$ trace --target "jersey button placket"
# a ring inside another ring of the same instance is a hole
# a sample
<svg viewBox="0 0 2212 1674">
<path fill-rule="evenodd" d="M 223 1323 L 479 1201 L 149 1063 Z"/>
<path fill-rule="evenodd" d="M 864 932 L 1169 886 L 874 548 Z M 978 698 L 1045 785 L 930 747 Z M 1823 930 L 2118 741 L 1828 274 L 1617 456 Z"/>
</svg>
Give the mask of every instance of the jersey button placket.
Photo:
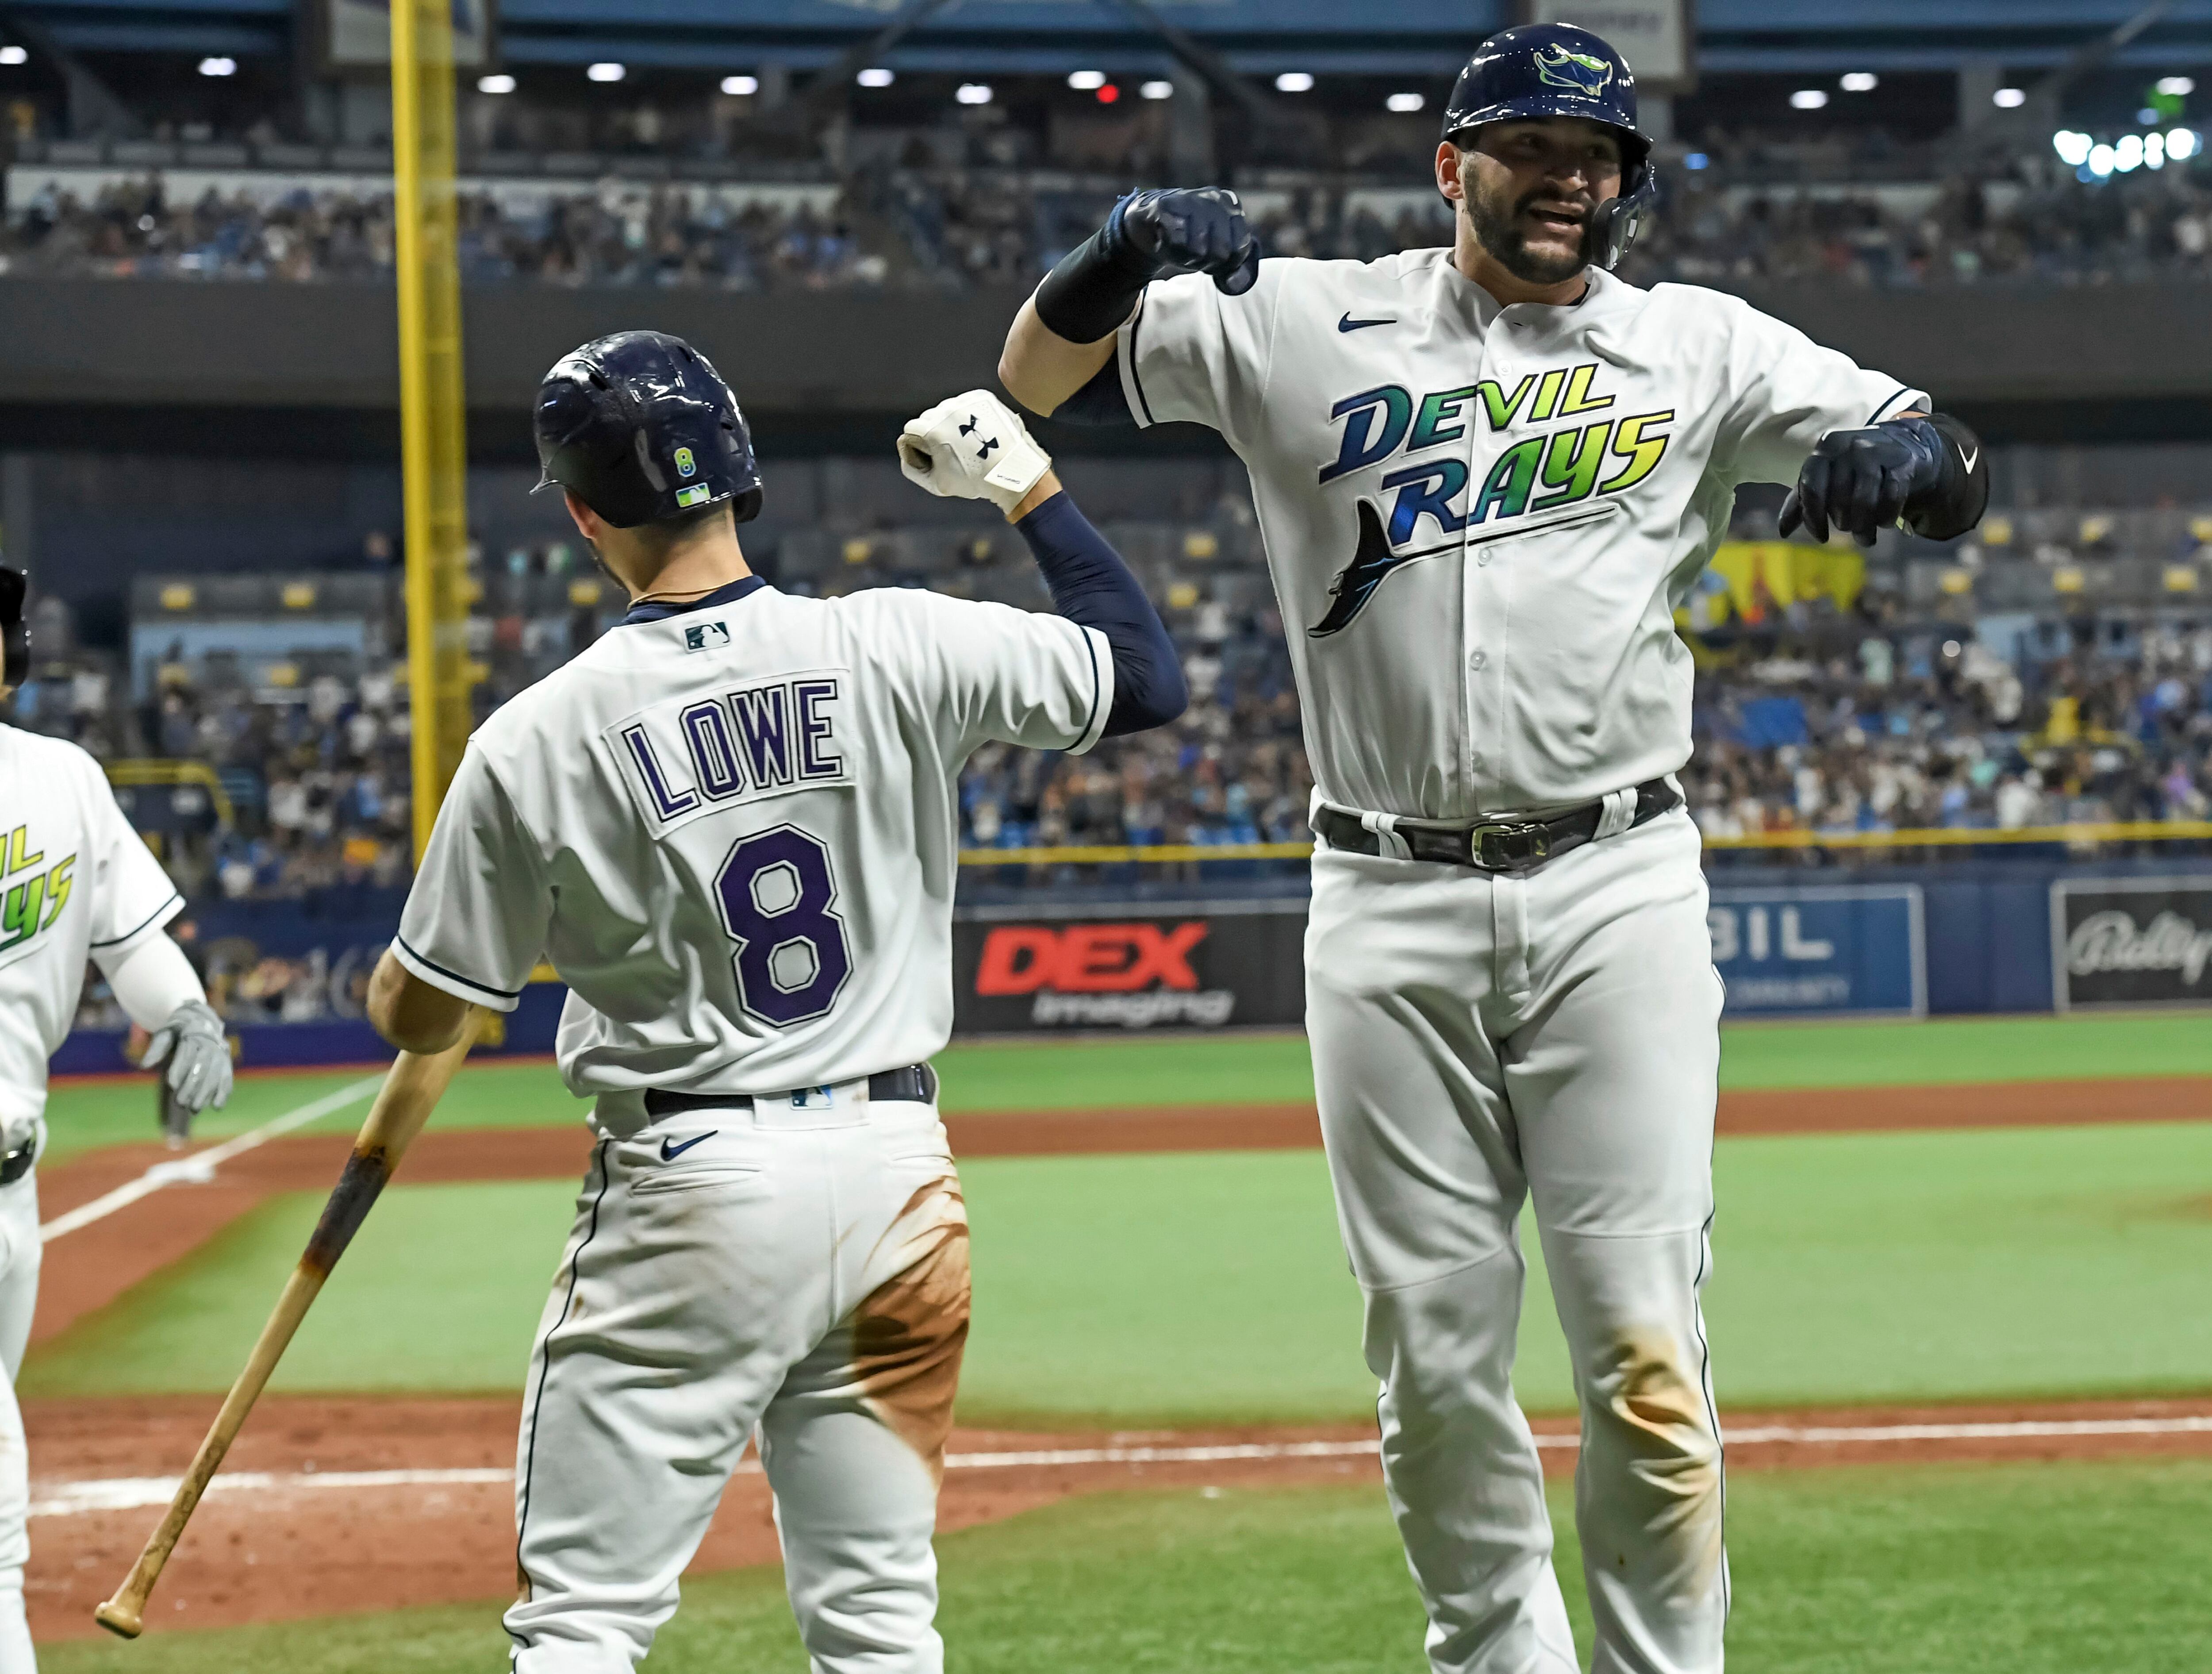
<svg viewBox="0 0 2212 1674">
<path fill-rule="evenodd" d="M 1471 521 L 1465 527 L 1462 539 L 1471 544 L 1474 563 L 1462 563 L 1463 711 L 1468 741 L 1467 767 L 1472 779 L 1468 789 L 1475 812 L 1489 812 L 1492 798 L 1486 779 L 1496 769 L 1496 753 L 1490 745 L 1499 728 L 1494 704 L 1486 700 L 1496 687 L 1485 677 L 1493 658 L 1481 641 L 1495 639 L 1502 615 L 1498 575 L 1490 569 L 1495 543 L 1480 539 L 1486 530 Z M 1479 397 L 1469 405 L 1468 515 L 1471 518 L 1480 502 L 1484 482 L 1498 453 L 1499 438 L 1489 432 L 1486 404 Z M 1502 311 L 1483 334 L 1475 380 L 1503 382 L 1508 375 L 1493 363 L 1490 352 L 1492 334 L 1506 330 L 1508 318 Z"/>
</svg>

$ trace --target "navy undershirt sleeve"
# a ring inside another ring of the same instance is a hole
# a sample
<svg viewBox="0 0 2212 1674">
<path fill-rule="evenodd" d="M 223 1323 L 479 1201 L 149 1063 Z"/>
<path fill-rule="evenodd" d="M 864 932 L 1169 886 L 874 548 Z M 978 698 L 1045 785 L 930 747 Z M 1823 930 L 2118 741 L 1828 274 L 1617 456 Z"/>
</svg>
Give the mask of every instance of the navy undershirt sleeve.
<svg viewBox="0 0 2212 1674">
<path fill-rule="evenodd" d="M 1084 425 L 1134 427 L 1136 421 L 1124 390 L 1117 356 L 1109 356 L 1099 371 L 1049 415 L 1054 422 Z"/>
<path fill-rule="evenodd" d="M 1188 703 L 1187 687 L 1174 645 L 1149 597 L 1121 557 L 1084 515 L 1071 496 L 1064 492 L 1054 495 L 1016 525 L 1033 552 L 1060 614 L 1079 625 L 1098 630 L 1109 643 L 1115 670 L 1115 696 L 1103 734 L 1120 735 L 1159 726 L 1181 715 Z"/>
</svg>

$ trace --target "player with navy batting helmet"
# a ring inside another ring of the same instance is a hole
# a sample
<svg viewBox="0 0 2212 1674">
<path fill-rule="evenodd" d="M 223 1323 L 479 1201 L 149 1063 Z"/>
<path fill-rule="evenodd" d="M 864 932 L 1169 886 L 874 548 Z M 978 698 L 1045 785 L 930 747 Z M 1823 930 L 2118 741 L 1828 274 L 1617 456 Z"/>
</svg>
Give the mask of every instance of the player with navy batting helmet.
<svg viewBox="0 0 2212 1674">
<path fill-rule="evenodd" d="M 1871 540 L 1893 522 L 1945 539 L 1972 527 L 1988 493 L 1980 443 L 1911 386 L 1865 369 L 1735 297 L 1680 284 L 1638 289 L 1613 271 L 1659 195 L 1629 63 L 1591 31 L 1556 23 L 1508 29 L 1483 42 L 1459 80 L 1438 137 L 1435 182 L 1453 212 L 1452 243 L 1364 262 L 1262 259 L 1233 194 L 1214 187 L 1136 193 L 1046 278 L 1014 320 L 1000 366 L 1006 387 L 1034 410 L 1085 423 L 1210 424 L 1246 462 L 1291 642 L 1316 789 L 1306 1020 L 1342 1233 L 1365 1300 L 1388 1489 L 1427 1613 L 1434 1674 L 1573 1674 L 1577 1658 L 1556 1578 L 1538 1456 L 1510 1382 L 1523 1280 L 1518 1216 L 1532 1202 L 1583 1407 L 1577 1507 L 1600 1671 L 1718 1674 L 1728 1600 L 1720 1447 L 1703 1316 L 1722 989 L 1712 965 L 1699 842 L 1675 776 L 1690 757 L 1692 665 L 1673 613 L 1728 528 L 1739 484 L 1792 484 L 1781 528 Z"/>
<path fill-rule="evenodd" d="M 993 394 L 969 391 L 920 414 L 898 441 L 900 470 L 928 493 L 990 501 L 1030 547 L 1055 606 L 1037 612 L 895 587 L 823 600 L 781 592 L 750 570 L 737 531 L 762 505 L 763 478 L 736 396 L 703 353 L 674 336 L 629 331 L 581 345 L 548 372 L 534 416 L 543 478 L 631 602 L 621 623 L 556 673 L 505 703 L 471 736 L 368 999 L 371 1019 L 397 1046 L 434 1052 L 457 1040 L 470 1004 L 509 1011 L 542 960 L 568 985 L 556 1056 L 599 1141 L 531 1361 L 517 1467 L 519 1598 L 506 1616 L 517 1674 L 621 1674 L 647 1653 L 733 1468 L 757 1433 L 802 1640 L 820 1674 L 941 1674 L 931 1532 L 969 1314 L 968 1224 L 928 1064 L 951 1027 L 951 925 L 963 763 L 986 741 L 1077 752 L 1179 714 L 1185 690 L 1165 629 L 1127 567 L 1076 508 L 1019 418 Z"/>
</svg>

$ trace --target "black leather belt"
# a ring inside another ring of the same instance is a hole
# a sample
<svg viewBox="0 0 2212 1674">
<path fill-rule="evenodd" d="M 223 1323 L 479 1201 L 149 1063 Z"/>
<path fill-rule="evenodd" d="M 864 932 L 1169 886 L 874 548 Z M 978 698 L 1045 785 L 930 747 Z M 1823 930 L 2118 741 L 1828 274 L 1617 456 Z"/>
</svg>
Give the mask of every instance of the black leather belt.
<svg viewBox="0 0 2212 1674">
<path fill-rule="evenodd" d="M 805 1088 L 767 1094 L 695 1093 L 650 1089 L 645 1094 L 645 1107 L 649 1116 L 656 1117 L 700 1111 L 751 1110 L 757 1098 L 775 1104 L 799 1105 L 805 1096 L 821 1089 Z M 872 1074 L 866 1080 L 870 1102 L 935 1102 L 939 1080 L 933 1067 L 924 1064 Z"/>
<path fill-rule="evenodd" d="M 25 1138 L 20 1145 L 6 1152 L 3 1157 L 0 1157 L 0 1184 L 14 1184 L 29 1172 L 37 1156 L 37 1139 L 35 1131 Z"/>
<path fill-rule="evenodd" d="M 1547 819 L 1520 821 L 1449 821 L 1399 818 L 1393 827 L 1414 860 L 1461 865 L 1491 873 L 1520 874 L 1531 872 L 1549 860 L 1595 839 L 1605 807 L 1601 800 Z M 1364 826 L 1359 815 L 1324 805 L 1314 818 L 1314 830 L 1333 849 L 1374 856 L 1388 852 L 1379 834 Z M 1636 787 L 1632 830 L 1677 807 L 1681 798 L 1666 779 L 1653 779 Z"/>
</svg>

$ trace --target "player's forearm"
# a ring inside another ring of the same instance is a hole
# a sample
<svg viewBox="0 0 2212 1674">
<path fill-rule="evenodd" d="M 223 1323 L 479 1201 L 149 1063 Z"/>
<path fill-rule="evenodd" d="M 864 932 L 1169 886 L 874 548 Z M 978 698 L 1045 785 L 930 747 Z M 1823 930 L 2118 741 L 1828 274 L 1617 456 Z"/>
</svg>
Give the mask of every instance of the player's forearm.
<svg viewBox="0 0 2212 1674">
<path fill-rule="evenodd" d="M 1064 492 L 1048 496 L 1017 523 L 1035 557 L 1061 616 L 1103 635 L 1112 650 L 1115 692 L 1104 734 L 1116 735 L 1157 727 L 1180 716 L 1188 703 L 1187 687 L 1172 640 L 1141 585 L 1118 553 Z"/>
<path fill-rule="evenodd" d="M 425 1055 L 443 1051 L 458 1042 L 468 1018 L 469 1003 L 416 977 L 387 948 L 372 974 L 367 1001 L 368 1017 L 381 1038 L 398 1050 Z"/>
<path fill-rule="evenodd" d="M 179 946 L 166 934 L 158 934 L 129 949 L 112 962 L 96 952 L 94 956 L 118 1001 L 132 1021 L 149 1032 L 160 1029 L 183 1005 L 206 1001 L 204 988 Z"/>
<path fill-rule="evenodd" d="M 1001 382 L 1016 400 L 1036 413 L 1049 416 L 1099 372 L 1114 356 L 1115 340 L 1112 331 L 1094 342 L 1075 343 L 1054 332 L 1038 316 L 1034 297 L 1024 301 L 1009 332 L 998 370 Z"/>
</svg>

